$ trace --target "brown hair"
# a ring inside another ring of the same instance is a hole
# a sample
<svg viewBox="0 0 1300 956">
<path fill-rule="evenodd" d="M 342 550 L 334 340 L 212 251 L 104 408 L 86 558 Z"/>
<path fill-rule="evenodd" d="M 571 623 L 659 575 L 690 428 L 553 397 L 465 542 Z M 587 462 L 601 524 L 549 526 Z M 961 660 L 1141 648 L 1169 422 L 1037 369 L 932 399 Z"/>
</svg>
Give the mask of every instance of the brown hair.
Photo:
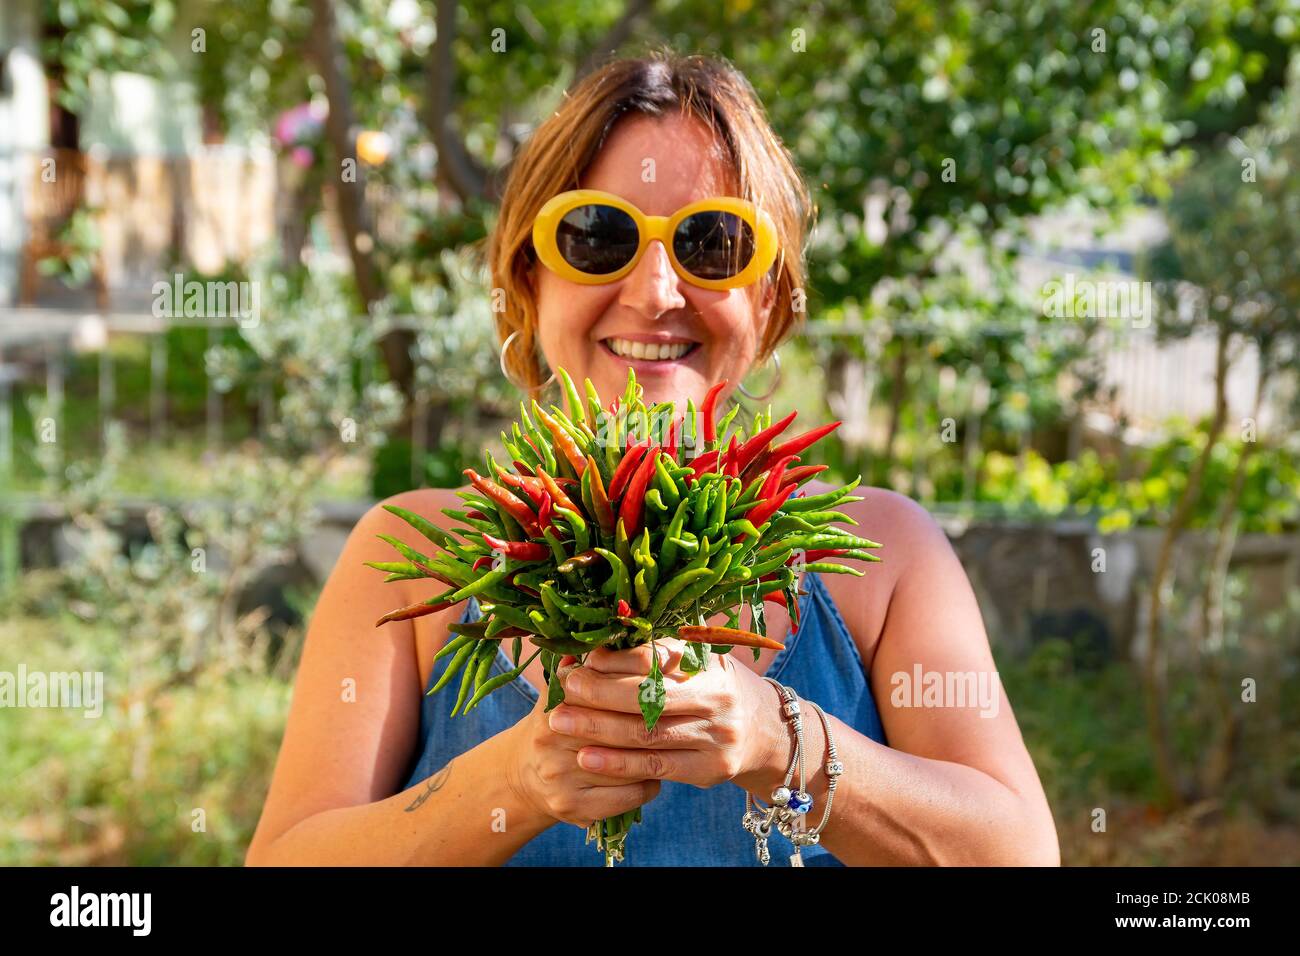
<svg viewBox="0 0 1300 956">
<path fill-rule="evenodd" d="M 619 118 L 631 114 L 665 118 L 672 109 L 703 121 L 713 133 L 735 175 L 740 196 L 766 209 L 776 224 L 781 252 L 768 279 L 776 283 L 772 314 L 759 347 L 759 362 L 767 357 L 791 334 L 802 309 L 796 313 L 793 294 L 804 286 L 804 244 L 811 213 L 809 195 L 789 153 L 774 132 L 748 80 L 725 60 L 657 51 L 643 57 L 612 60 L 580 80 L 566 95 L 558 110 L 538 127 L 514 160 L 502 194 L 500 214 L 488 240 L 487 256 L 493 288 L 503 290 L 508 309 L 498 315 L 498 338 L 503 345 L 510 334 L 519 332 L 504 359 L 511 375 L 535 388 L 544 380 L 536 362 L 537 307 L 529 273 L 533 266 L 531 231 L 534 218 L 546 201 L 558 193 L 577 187 Z"/>
</svg>

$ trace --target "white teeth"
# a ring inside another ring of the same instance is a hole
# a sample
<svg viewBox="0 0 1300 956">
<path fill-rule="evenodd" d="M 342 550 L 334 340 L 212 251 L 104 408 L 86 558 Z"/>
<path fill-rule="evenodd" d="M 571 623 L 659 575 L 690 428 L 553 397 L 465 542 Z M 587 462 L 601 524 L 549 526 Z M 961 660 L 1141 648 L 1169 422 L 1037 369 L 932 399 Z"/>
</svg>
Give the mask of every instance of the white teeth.
<svg viewBox="0 0 1300 956">
<path fill-rule="evenodd" d="M 644 360 L 659 361 L 677 360 L 693 348 L 694 343 L 648 343 L 616 338 L 605 339 L 606 345 L 616 354 L 622 357 Z"/>
</svg>

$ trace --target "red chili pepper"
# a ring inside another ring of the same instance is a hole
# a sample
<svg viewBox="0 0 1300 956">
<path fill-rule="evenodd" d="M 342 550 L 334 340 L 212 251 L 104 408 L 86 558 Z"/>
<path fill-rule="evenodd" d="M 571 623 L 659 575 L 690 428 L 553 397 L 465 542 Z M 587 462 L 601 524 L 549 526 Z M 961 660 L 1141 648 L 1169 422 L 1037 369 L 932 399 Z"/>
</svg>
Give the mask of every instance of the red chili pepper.
<svg viewBox="0 0 1300 956">
<path fill-rule="evenodd" d="M 646 439 L 629 447 L 611 476 L 608 491 L 609 500 L 616 500 L 620 498 L 627 483 L 642 459 L 650 444 L 650 440 Z"/>
<path fill-rule="evenodd" d="M 655 470 L 655 465 L 661 450 L 656 445 L 649 450 L 629 482 L 621 503 L 619 517 L 623 520 L 629 539 L 640 532 L 644 508 L 644 498 L 649 481 Z"/>
<path fill-rule="evenodd" d="M 735 468 L 735 455 L 737 439 L 737 433 L 733 432 L 731 436 L 726 449 L 721 458 L 722 470 L 723 474 L 729 476 L 738 476 L 738 469 Z"/>
<path fill-rule="evenodd" d="M 628 604 L 626 600 L 620 599 L 617 606 L 616 615 L 621 618 L 629 618 L 633 617 L 633 610 Z"/>
<path fill-rule="evenodd" d="M 477 571 L 491 566 L 493 562 L 493 558 L 489 556 L 482 556 L 473 563 L 472 568 L 473 571 Z"/>
<path fill-rule="evenodd" d="M 844 554 L 847 549 L 842 549 L 831 548 L 827 549 L 816 549 L 805 551 L 803 555 L 805 561 L 810 563 L 821 560 L 825 558 L 838 556 Z"/>
<path fill-rule="evenodd" d="M 536 472 L 539 479 L 556 506 L 569 510 L 580 515 L 582 511 L 564 492 L 555 478 L 549 475 L 543 468 L 539 467 Z"/>
<path fill-rule="evenodd" d="M 766 593 L 762 595 L 763 600 L 780 605 L 788 610 L 788 603 L 782 590 L 774 590 Z"/>
<path fill-rule="evenodd" d="M 465 513 L 468 518 L 480 520 L 490 520 L 486 514 L 477 509 L 470 509 Z"/>
<path fill-rule="evenodd" d="M 742 445 L 736 454 L 736 459 L 739 469 L 743 471 L 751 462 L 764 451 L 775 437 L 781 434 L 793 421 L 797 415 L 797 411 L 792 411 L 788 416 L 760 431 Z"/>
<path fill-rule="evenodd" d="M 793 481 L 797 484 L 802 484 L 809 479 L 823 471 L 829 469 L 828 465 L 823 464 L 821 465 L 806 465 L 788 469 L 785 475 L 785 479 L 789 481 Z"/>
<path fill-rule="evenodd" d="M 675 463 L 678 459 L 677 436 L 680 426 L 684 420 L 681 416 L 674 419 L 669 428 L 665 453 Z"/>
<path fill-rule="evenodd" d="M 766 501 L 781 487 L 787 466 L 792 462 L 799 460 L 797 456 L 791 455 L 783 458 L 776 462 L 775 466 L 769 471 L 757 496 L 759 500 Z"/>
<path fill-rule="evenodd" d="M 550 527 L 552 523 L 553 504 L 550 495 L 546 494 L 543 499 L 538 511 L 538 521 L 540 526 L 544 529 Z"/>
<path fill-rule="evenodd" d="M 512 463 L 516 471 L 523 475 L 533 475 L 534 473 L 533 469 L 524 462 L 518 459 L 514 459 Z"/>
<path fill-rule="evenodd" d="M 507 472 L 500 472 L 501 481 L 505 484 L 523 491 L 533 503 L 534 507 L 539 513 L 547 494 L 539 479 L 520 476 Z"/>
<path fill-rule="evenodd" d="M 715 409 L 718 398 L 728 383 L 725 379 L 711 387 L 706 395 L 701 407 L 701 414 L 703 419 L 702 428 L 703 436 L 706 443 L 716 442 L 716 432 Z"/>
<path fill-rule="evenodd" d="M 601 529 L 607 533 L 613 533 L 615 525 L 613 511 L 601 478 L 600 473 L 593 456 L 588 455 L 585 460 L 585 464 L 590 470 L 591 496 L 597 522 Z"/>
<path fill-rule="evenodd" d="M 691 465 L 694 473 L 692 478 L 696 479 L 702 474 L 716 467 L 719 457 L 719 452 L 716 450 L 704 453 L 692 460 Z"/>
<path fill-rule="evenodd" d="M 783 487 L 776 496 L 766 500 L 748 513 L 746 517 L 757 527 L 765 522 L 784 504 L 786 500 L 795 489 L 796 485 L 790 483 Z"/>
<path fill-rule="evenodd" d="M 470 480 L 474 487 L 505 511 L 519 523 L 529 537 L 540 536 L 540 528 L 533 512 L 524 502 L 500 484 L 480 475 L 473 468 L 467 468 L 463 472 Z"/>
<path fill-rule="evenodd" d="M 787 455 L 797 454 L 806 449 L 841 425 L 842 421 L 835 421 L 813 429 L 769 450 L 762 460 L 758 467 L 759 471 L 766 469 L 767 464 Z"/>
<path fill-rule="evenodd" d="M 543 560 L 551 554 L 549 546 L 536 542 L 528 542 L 506 541 L 484 532 L 481 537 L 489 547 L 511 558 L 522 560 Z"/>
</svg>

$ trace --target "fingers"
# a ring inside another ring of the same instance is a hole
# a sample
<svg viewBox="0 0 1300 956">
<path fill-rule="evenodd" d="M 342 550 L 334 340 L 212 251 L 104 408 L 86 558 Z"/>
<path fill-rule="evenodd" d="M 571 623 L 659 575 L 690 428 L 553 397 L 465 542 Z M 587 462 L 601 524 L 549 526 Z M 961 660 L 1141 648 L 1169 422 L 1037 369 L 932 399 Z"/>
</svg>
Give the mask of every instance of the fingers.
<svg viewBox="0 0 1300 956">
<path fill-rule="evenodd" d="M 645 750 L 619 749 L 587 746 L 578 751 L 579 766 L 590 772 L 597 772 L 607 777 L 635 780 L 689 780 L 708 775 L 710 768 L 709 760 L 703 752 L 691 750 Z"/>
<path fill-rule="evenodd" d="M 625 650 L 612 650 L 603 647 L 593 650 L 586 658 L 584 666 L 601 673 L 614 674 L 636 674 L 643 677 L 650 672 L 652 647 L 649 643 Z M 680 660 L 685 643 L 677 639 L 663 638 L 656 641 L 658 649 L 661 670 L 666 673 L 675 668 Z"/>
<path fill-rule="evenodd" d="M 598 744 L 611 747 L 661 749 L 692 749 L 705 744 L 709 739 L 707 720 L 689 715 L 663 715 L 653 728 L 647 731 L 642 714 L 619 713 L 577 706 L 567 702 L 555 708 L 549 715 L 549 725 L 552 730 L 573 740 L 575 749 L 586 744 Z"/>
<path fill-rule="evenodd" d="M 644 780 L 631 783 L 621 782 L 615 785 L 578 789 L 570 796 L 557 800 L 551 809 L 556 819 L 579 826 L 586 827 L 603 818 L 615 816 L 651 802 L 660 793 L 661 783 L 657 780 Z"/>
</svg>

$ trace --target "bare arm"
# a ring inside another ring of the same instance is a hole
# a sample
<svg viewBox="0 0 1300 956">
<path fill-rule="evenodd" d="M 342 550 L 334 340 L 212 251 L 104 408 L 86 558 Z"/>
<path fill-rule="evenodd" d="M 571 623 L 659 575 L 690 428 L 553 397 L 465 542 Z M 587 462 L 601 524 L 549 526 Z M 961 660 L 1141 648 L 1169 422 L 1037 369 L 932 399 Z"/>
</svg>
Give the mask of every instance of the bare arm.
<svg viewBox="0 0 1300 956">
<path fill-rule="evenodd" d="M 374 622 L 393 607 L 430 597 L 429 582 L 382 584 L 379 573 L 361 565 L 364 560 L 392 560 L 378 532 L 410 540 L 411 532 L 400 520 L 376 508 L 359 521 L 324 588 L 310 624 L 282 747 L 262 817 L 246 858 L 249 865 L 383 865 L 455 863 L 489 865 L 502 862 L 550 823 L 518 799 L 500 768 L 504 763 L 509 731 L 481 743 L 417 786 L 396 794 L 417 740 L 421 691 L 413 623 L 394 622 L 377 629 Z M 419 620 L 446 638 L 446 626 L 460 614 L 460 606 Z M 491 827 L 493 809 L 503 808 L 508 824 L 502 832 Z"/>
<path fill-rule="evenodd" d="M 322 592 L 309 629 L 281 750 L 262 817 L 245 861 L 250 865 L 500 865 L 532 838 L 557 822 L 585 823 L 645 804 L 659 791 L 658 781 L 614 780 L 578 769 L 575 755 L 580 742 L 550 731 L 544 715 L 544 698 L 527 717 L 457 757 L 422 783 L 398 793 L 417 742 L 423 681 L 419 650 L 429 656 L 448 639 L 448 626 L 461 615 L 461 606 L 410 621 L 375 627 L 375 621 L 392 608 L 426 599 L 443 587 L 427 581 L 388 583 L 361 562 L 393 560 L 389 547 L 375 537 L 381 532 L 417 544 L 407 524 L 376 506 L 357 524 Z M 458 502 L 450 493 L 422 492 L 397 496 L 393 502 L 433 518 L 441 506 Z"/>
<path fill-rule="evenodd" d="M 967 577 L 944 534 L 924 510 L 901 496 L 887 495 L 889 508 L 881 508 L 884 493 L 877 493 L 849 511 L 885 545 L 886 561 L 897 564 L 885 622 L 871 667 L 871 684 L 890 746 L 880 745 L 833 717 L 829 718 L 846 771 L 838 783 L 832 816 L 820 842 L 844 862 L 860 864 L 1059 865 L 1059 846 L 1050 810 L 1009 703 L 999 684 L 978 606 Z M 777 742 L 762 769 L 736 781 L 763 798 L 783 777 L 789 758 L 788 730 L 781 726 L 776 691 L 767 684 L 768 739 Z M 803 709 L 808 766 L 818 768 L 809 785 L 818 809 L 824 805 L 826 778 L 821 769 L 826 741 L 821 723 L 811 708 Z M 922 706 L 925 675 L 936 674 L 945 682 L 938 706 Z M 948 693 L 967 674 L 962 690 L 990 688 L 994 707 L 967 694 L 964 702 Z M 922 669 L 922 686 L 914 688 L 917 664 Z M 860 612 L 845 607 L 851 621 Z"/>
<path fill-rule="evenodd" d="M 1059 864 L 1059 852 L 1051 814 L 1007 701 L 994 681 L 993 663 L 978 608 L 966 576 L 941 530 L 920 507 L 900 496 L 874 491 L 850 512 L 872 536 L 886 543 L 889 572 L 878 566 L 861 579 L 850 579 L 837 602 L 854 634 L 881 634 L 870 664 L 871 683 L 890 745 L 885 747 L 830 716 L 839 755 L 845 766 L 821 843 L 848 864 Z M 646 733 L 639 714 L 638 685 L 650 665 L 649 648 L 591 654 L 582 668 L 562 671 L 567 698 L 552 720 L 572 720 L 572 732 L 587 742 L 579 751 L 579 764 L 611 774 L 675 780 L 707 788 L 729 780 L 765 800 L 783 780 L 791 757 L 790 735 L 774 687 L 729 655 L 700 674 L 684 675 L 677 668 L 681 647 L 673 647 L 663 667 L 668 688 L 666 708 L 654 730 Z M 895 705 L 896 673 L 914 680 L 916 664 L 924 674 L 968 674 L 998 691 L 991 701 L 939 699 L 937 707 Z M 808 706 L 803 711 L 808 789 L 815 801 L 811 824 L 819 823 L 827 794 L 825 736 L 817 714 Z"/>
</svg>

